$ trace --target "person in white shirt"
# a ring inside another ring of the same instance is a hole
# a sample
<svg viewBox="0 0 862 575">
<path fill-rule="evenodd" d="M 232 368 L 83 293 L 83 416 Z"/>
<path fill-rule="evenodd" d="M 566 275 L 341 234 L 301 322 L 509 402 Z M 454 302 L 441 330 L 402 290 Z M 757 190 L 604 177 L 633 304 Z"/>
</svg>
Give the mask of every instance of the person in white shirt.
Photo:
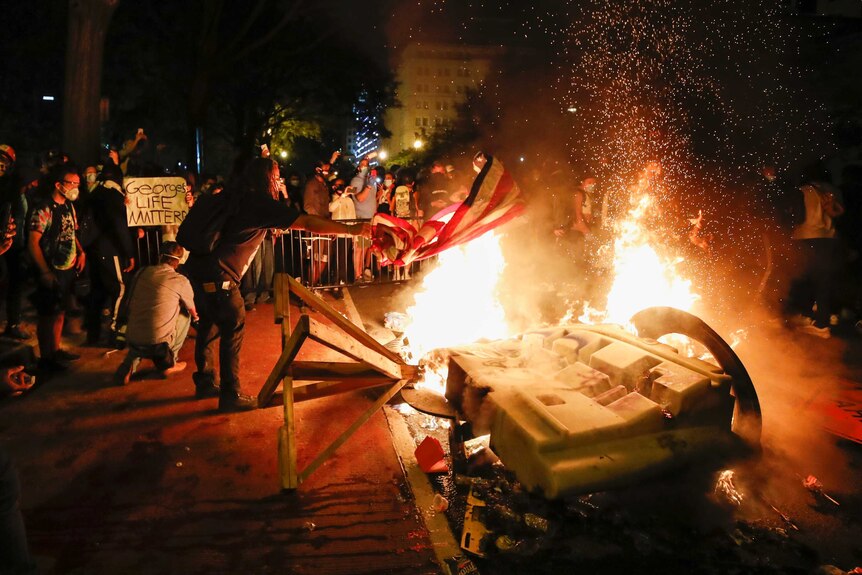
<svg viewBox="0 0 862 575">
<path fill-rule="evenodd" d="M 188 279 L 176 271 L 184 250 L 176 242 L 166 241 L 161 244 L 159 263 L 142 269 L 134 278 L 128 302 L 127 319 L 127 338 L 129 349 L 114 378 L 116 383 L 126 385 L 143 357 L 151 359 L 164 376 L 182 371 L 186 366 L 186 362 L 178 361 L 179 352 L 186 338 L 191 322 L 197 320 L 192 287 Z"/>
</svg>

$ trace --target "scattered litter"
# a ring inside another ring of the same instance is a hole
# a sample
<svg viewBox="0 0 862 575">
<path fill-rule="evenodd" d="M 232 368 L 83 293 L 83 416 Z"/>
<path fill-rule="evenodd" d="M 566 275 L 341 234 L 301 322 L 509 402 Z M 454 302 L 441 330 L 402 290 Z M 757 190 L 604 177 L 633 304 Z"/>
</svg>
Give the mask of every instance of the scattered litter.
<svg viewBox="0 0 862 575">
<path fill-rule="evenodd" d="M 447 575 L 479 575 L 479 571 L 473 562 L 468 557 L 459 555 L 445 560 L 444 563 Z"/>
<path fill-rule="evenodd" d="M 436 431 L 439 427 L 436 417 L 429 415 L 425 415 L 425 418 L 421 425 L 421 427 L 430 431 Z"/>
<path fill-rule="evenodd" d="M 406 416 L 414 414 L 418 412 L 411 406 L 407 402 L 403 402 L 394 407 L 396 411 L 397 411 L 402 415 Z"/>
<path fill-rule="evenodd" d="M 310 531 L 314 531 L 316 529 L 316 525 L 315 523 L 308 521 L 310 522 L 305 522 L 303 525 L 303 529 L 310 532 Z"/>
<path fill-rule="evenodd" d="M 446 511 L 449 507 L 449 502 L 447 498 L 438 493 L 433 497 L 432 507 L 435 512 L 440 513 Z"/>
<path fill-rule="evenodd" d="M 810 491 L 825 498 L 837 506 L 841 505 L 834 499 L 823 491 L 823 485 L 814 475 L 810 475 L 803 480 L 803 486 Z"/>
<path fill-rule="evenodd" d="M 425 473 L 447 473 L 449 469 L 445 459 L 445 453 L 439 441 L 431 436 L 427 436 L 415 450 L 415 456 L 420 467 Z"/>
<path fill-rule="evenodd" d="M 471 487 L 467 499 L 461 543 L 462 549 L 481 557 L 485 556 L 488 546 L 488 541 L 493 535 L 484 524 L 487 519 L 487 507 L 485 502 L 474 494 L 475 486 Z"/>
<path fill-rule="evenodd" d="M 511 552 L 515 550 L 517 546 L 517 542 L 510 537 L 506 535 L 501 535 L 496 539 L 495 544 L 496 548 L 500 551 L 504 553 Z"/>
<path fill-rule="evenodd" d="M 549 530 L 549 525 L 548 520 L 532 513 L 526 513 L 524 516 L 524 521 L 526 525 L 532 529 L 545 533 Z"/>
<path fill-rule="evenodd" d="M 464 449 L 466 458 L 469 458 L 481 450 L 489 447 L 490 443 L 490 434 L 486 434 L 463 442 Z"/>
</svg>

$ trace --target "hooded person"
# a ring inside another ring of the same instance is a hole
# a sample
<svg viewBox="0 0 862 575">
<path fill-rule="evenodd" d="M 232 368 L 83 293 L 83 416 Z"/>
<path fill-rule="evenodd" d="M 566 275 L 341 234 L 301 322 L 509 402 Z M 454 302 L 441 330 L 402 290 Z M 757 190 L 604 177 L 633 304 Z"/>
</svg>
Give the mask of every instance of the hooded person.
<svg viewBox="0 0 862 575">
<path fill-rule="evenodd" d="M 91 286 L 85 321 L 88 343 L 94 345 L 99 343 L 103 332 L 103 318 L 108 322 L 112 340 L 115 344 L 122 339 L 122 326 L 118 325 L 117 319 L 122 300 L 126 294 L 129 277 L 135 265 L 135 247 L 126 219 L 126 195 L 122 184 L 123 176 L 118 166 L 109 161 L 103 168 L 98 184 L 88 198 L 85 208 L 87 221 L 92 228 L 83 239 L 84 246 L 90 251 L 90 274 Z"/>
</svg>

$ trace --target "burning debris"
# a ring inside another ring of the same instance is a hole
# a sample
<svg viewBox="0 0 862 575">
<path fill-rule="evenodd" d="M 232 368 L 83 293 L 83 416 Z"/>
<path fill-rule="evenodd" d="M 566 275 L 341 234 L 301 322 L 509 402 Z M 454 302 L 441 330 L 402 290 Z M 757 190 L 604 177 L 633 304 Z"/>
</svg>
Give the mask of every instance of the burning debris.
<svg viewBox="0 0 862 575">
<path fill-rule="evenodd" d="M 526 334 L 518 340 L 506 340 L 452 349 L 446 397 L 461 411 L 476 433 L 490 432 L 492 449 L 528 489 L 540 491 L 549 498 L 604 489 L 633 481 L 689 459 L 699 452 L 733 445 L 731 427 L 735 403 L 730 391 L 735 383 L 715 365 L 679 356 L 671 347 L 655 342 L 638 339 L 619 328 L 574 325 Z"/>
</svg>

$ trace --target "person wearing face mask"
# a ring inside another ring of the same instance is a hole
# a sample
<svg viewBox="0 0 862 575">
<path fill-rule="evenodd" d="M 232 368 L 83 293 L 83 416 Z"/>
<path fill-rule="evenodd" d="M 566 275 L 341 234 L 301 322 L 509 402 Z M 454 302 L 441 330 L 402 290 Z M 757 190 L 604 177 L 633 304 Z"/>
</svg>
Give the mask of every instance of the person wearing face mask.
<svg viewBox="0 0 862 575">
<path fill-rule="evenodd" d="M 355 207 L 356 219 L 370 220 L 377 211 L 377 195 L 376 168 L 372 172 L 367 158 L 363 158 L 359 163 L 356 175 L 352 178 L 350 186 L 355 191 L 352 197 Z M 353 244 L 353 263 L 356 282 L 371 281 L 373 276 L 370 266 L 371 251 L 370 253 L 371 242 L 367 239 L 362 237 L 355 237 Z"/>
<path fill-rule="evenodd" d="M 381 185 L 378 190 L 377 199 L 377 213 L 381 213 L 390 214 L 390 200 L 395 189 L 394 185 L 395 181 L 395 175 L 391 172 L 386 172 Z"/>
<path fill-rule="evenodd" d="M 83 182 L 86 187 L 88 193 L 92 193 L 98 184 L 97 180 L 98 176 L 98 169 L 94 166 L 88 166 L 84 172 L 84 182 Z"/>
<path fill-rule="evenodd" d="M 91 289 L 85 317 L 88 345 L 99 345 L 103 329 L 103 319 L 108 320 L 112 340 L 116 343 L 122 328 L 117 323 L 117 315 L 126 292 L 130 275 L 135 265 L 135 247 L 126 219 L 125 192 L 122 185 L 123 178 L 120 168 L 112 163 L 106 163 L 103 169 L 99 184 L 94 190 L 86 204 L 94 225 L 91 236 L 84 246 L 91 251 L 90 264 Z"/>
<path fill-rule="evenodd" d="M 51 195 L 34 206 L 28 222 L 28 247 L 37 277 L 37 284 L 34 299 L 38 316 L 37 337 L 41 356 L 39 362 L 40 369 L 47 372 L 68 369 L 68 363 L 80 357 L 59 348 L 65 316 L 65 304 L 76 276 L 83 271 L 87 259 L 77 236 L 77 219 L 72 203 L 79 195 L 80 177 L 76 169 L 68 163 L 55 167 L 48 181 L 52 184 Z"/>
</svg>

